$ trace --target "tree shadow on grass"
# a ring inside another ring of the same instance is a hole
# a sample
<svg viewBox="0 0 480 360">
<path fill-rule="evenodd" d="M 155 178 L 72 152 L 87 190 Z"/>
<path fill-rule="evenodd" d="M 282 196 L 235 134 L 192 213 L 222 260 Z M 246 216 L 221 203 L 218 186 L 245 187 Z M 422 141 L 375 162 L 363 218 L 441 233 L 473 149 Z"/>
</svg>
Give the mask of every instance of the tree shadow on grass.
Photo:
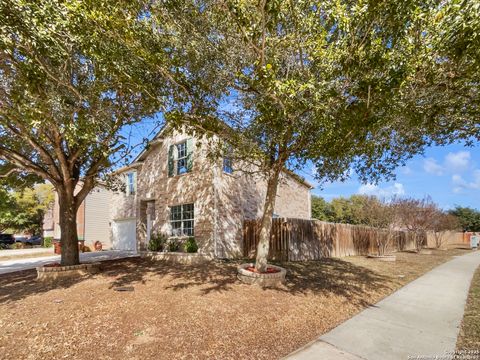
<svg viewBox="0 0 480 360">
<path fill-rule="evenodd" d="M 32 270 L 8 274 L 0 276 L 0 303 L 16 301 L 34 294 L 38 294 L 61 288 L 68 288 L 80 282 L 87 281 L 93 277 L 106 277 L 109 283 L 109 288 L 113 289 L 117 287 L 132 286 L 158 280 L 167 277 L 167 281 L 162 283 L 165 290 L 178 291 L 194 288 L 200 296 L 228 291 L 235 286 L 243 286 L 247 288 L 251 285 L 244 285 L 237 278 L 237 266 L 244 261 L 214 261 L 200 265 L 185 265 L 168 263 L 163 261 L 134 258 L 129 259 L 106 261 L 102 263 L 102 270 L 100 274 L 85 277 L 59 281 L 53 284 L 46 284 L 35 280 L 36 272 Z M 270 290 L 296 295 L 309 294 L 335 295 L 340 296 L 353 303 L 365 306 L 372 305 L 363 299 L 368 289 L 383 290 L 389 289 L 390 278 L 379 274 L 369 269 L 342 260 L 329 258 L 317 261 L 276 263 L 288 269 L 285 285 Z"/>
<path fill-rule="evenodd" d="M 363 300 L 365 293 L 370 289 L 377 291 L 383 291 L 392 290 L 390 277 L 381 275 L 367 268 L 337 259 L 328 258 L 319 261 L 275 263 L 288 269 L 285 285 L 278 287 L 265 289 L 297 295 L 313 293 L 313 294 L 334 295 L 340 296 L 354 303 L 366 306 L 371 304 Z M 180 291 L 190 288 L 196 288 L 201 295 L 205 295 L 216 292 L 228 291 L 234 286 L 245 286 L 236 277 L 238 264 L 246 261 L 230 261 L 226 262 L 216 261 L 206 264 L 193 266 L 143 260 L 136 271 L 118 277 L 112 282 L 111 287 L 129 285 L 149 281 L 145 279 L 146 274 L 161 276 L 168 276 L 172 279 L 163 287 L 167 290 Z"/>
<path fill-rule="evenodd" d="M 88 280 L 97 275 L 89 275 L 85 276 L 59 279 L 53 282 L 36 281 L 37 273 L 35 269 L 31 269 L 4 274 L 0 274 L 0 304 L 20 300 L 29 296 L 48 292 L 55 289 L 66 289 L 84 281 Z M 129 271 L 129 268 L 133 265 L 132 263 L 135 258 L 112 260 L 102 262 L 101 268 L 110 271 L 109 269 L 117 269 L 119 275 Z"/>
</svg>

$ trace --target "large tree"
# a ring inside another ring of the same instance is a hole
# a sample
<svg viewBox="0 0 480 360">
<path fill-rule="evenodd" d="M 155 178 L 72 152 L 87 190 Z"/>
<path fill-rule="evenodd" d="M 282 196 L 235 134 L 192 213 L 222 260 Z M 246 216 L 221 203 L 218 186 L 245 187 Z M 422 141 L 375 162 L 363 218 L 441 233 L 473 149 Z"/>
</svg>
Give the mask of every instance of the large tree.
<svg viewBox="0 0 480 360">
<path fill-rule="evenodd" d="M 179 73 L 177 59 L 173 54 L 174 39 L 169 32 L 168 23 L 152 24 L 149 15 L 149 3 L 142 1 L 49 0 L 33 1 L 5 0 L 0 3 L 0 166 L 6 174 L 32 174 L 49 182 L 54 186 L 59 198 L 62 254 L 61 263 L 65 266 L 79 263 L 76 224 L 76 213 L 82 202 L 95 185 L 98 177 L 117 161 L 128 156 L 132 143 L 125 129 L 167 106 L 173 90 L 181 85 L 173 79 Z"/>
<path fill-rule="evenodd" d="M 44 216 L 47 210 L 53 205 L 54 195 L 51 184 L 38 184 L 34 186 L 17 190 L 10 189 L 5 186 L 0 186 L 0 232 L 7 230 L 18 232 L 27 232 L 34 235 L 41 234 Z"/>
<path fill-rule="evenodd" d="M 460 138 L 479 138 L 477 95 L 477 82 L 469 82 L 478 75 L 473 64 L 468 72 L 455 71 L 457 65 L 466 61 L 467 57 L 453 52 L 444 39 L 450 35 L 439 31 L 443 23 L 460 12 L 455 7 L 447 8 L 430 1 L 346 1 L 214 0 L 190 3 L 199 5 L 199 19 L 204 18 L 211 35 L 202 40 L 219 49 L 211 66 L 217 74 L 215 82 L 224 94 L 210 116 L 196 117 L 183 113 L 173 119 L 204 130 L 218 133 L 229 144 L 223 148 L 243 168 L 260 173 L 265 177 L 267 188 L 256 261 L 258 271 L 266 269 L 271 225 L 278 185 L 283 171 L 303 167 L 310 159 L 314 164 L 319 181 L 343 180 L 355 172 L 363 182 L 373 182 L 394 176 L 394 169 L 432 143 L 445 144 Z M 477 41 L 472 36 L 465 41 Z M 459 37 L 464 38 L 458 26 Z"/>
<path fill-rule="evenodd" d="M 456 206 L 455 208 L 449 211 L 449 213 L 457 218 L 459 223 L 459 227 L 464 231 L 480 232 L 480 211 L 469 207 Z"/>
</svg>

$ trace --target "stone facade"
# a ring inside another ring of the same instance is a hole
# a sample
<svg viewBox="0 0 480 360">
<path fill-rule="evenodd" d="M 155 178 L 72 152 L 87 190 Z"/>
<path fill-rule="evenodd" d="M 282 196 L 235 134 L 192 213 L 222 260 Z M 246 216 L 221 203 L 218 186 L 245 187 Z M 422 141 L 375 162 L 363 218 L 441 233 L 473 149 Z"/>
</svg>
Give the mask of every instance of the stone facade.
<svg viewBox="0 0 480 360">
<path fill-rule="evenodd" d="M 115 193 L 112 198 L 110 221 L 136 218 L 137 250 L 146 251 L 148 233 L 158 233 L 171 234 L 170 217 L 171 206 L 194 203 L 194 235 L 201 254 L 214 257 L 238 257 L 242 255 L 242 228 L 244 219 L 253 219 L 261 216 L 266 189 L 266 183 L 263 179 L 240 173 L 227 174 L 222 171 L 221 162 L 213 163 L 207 157 L 207 142 L 198 138 L 193 138 L 187 134 L 178 132 L 165 136 L 158 136 L 148 150 L 143 153 L 131 166 L 121 171 L 120 176 L 129 172 L 136 171 L 136 194 Z M 310 218 L 310 186 L 297 180 L 290 175 L 283 174 L 279 187 L 275 214 L 282 217 Z M 169 176 L 169 147 L 187 140 L 193 145 L 193 159 L 191 171 L 180 175 Z"/>
</svg>

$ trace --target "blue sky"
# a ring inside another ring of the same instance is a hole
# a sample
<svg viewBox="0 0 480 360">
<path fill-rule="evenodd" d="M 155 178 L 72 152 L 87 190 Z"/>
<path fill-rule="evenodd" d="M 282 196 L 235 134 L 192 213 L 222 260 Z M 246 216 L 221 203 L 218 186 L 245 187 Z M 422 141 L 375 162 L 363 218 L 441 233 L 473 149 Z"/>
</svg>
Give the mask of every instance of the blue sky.
<svg viewBox="0 0 480 360">
<path fill-rule="evenodd" d="M 424 155 L 418 155 L 409 161 L 405 167 L 398 168 L 396 172 L 396 179 L 388 182 L 382 182 L 376 185 L 372 184 L 361 184 L 354 175 L 350 180 L 342 183 L 338 182 L 325 184 L 322 190 L 318 186 L 318 182 L 314 181 L 312 169 L 307 167 L 297 173 L 317 187 L 311 193 L 324 197 L 328 201 L 336 197 L 347 197 L 353 194 L 360 194 L 375 195 L 381 198 L 389 198 L 396 195 L 420 198 L 428 195 L 444 209 L 450 209 L 456 205 L 467 206 L 480 209 L 480 142 L 473 147 L 466 147 L 462 144 L 455 144 L 443 147 L 432 147 L 427 149 Z M 152 138 L 163 122 L 162 114 L 153 117 L 131 127 L 130 131 L 124 130 L 124 136 L 133 135 L 132 143 L 140 143 L 143 137 Z M 140 146 L 131 155 L 137 154 L 144 147 Z"/>
<path fill-rule="evenodd" d="M 347 197 L 353 194 L 361 194 L 376 195 L 382 198 L 388 198 L 394 195 L 414 197 L 419 198 L 428 195 L 444 209 L 452 208 L 456 205 L 468 206 L 480 209 L 480 142 L 474 147 L 466 147 L 461 144 L 455 144 L 443 147 L 434 147 L 427 149 L 424 155 L 419 155 L 410 160 L 405 167 L 397 169 L 396 180 L 380 183 L 376 185 L 359 183 L 355 177 L 343 183 L 338 182 L 326 184 L 323 189 L 315 188 L 312 193 L 323 197 L 327 200 L 341 196 Z M 305 169 L 299 173 L 316 186 L 317 184 L 311 175 L 313 169 Z"/>
</svg>

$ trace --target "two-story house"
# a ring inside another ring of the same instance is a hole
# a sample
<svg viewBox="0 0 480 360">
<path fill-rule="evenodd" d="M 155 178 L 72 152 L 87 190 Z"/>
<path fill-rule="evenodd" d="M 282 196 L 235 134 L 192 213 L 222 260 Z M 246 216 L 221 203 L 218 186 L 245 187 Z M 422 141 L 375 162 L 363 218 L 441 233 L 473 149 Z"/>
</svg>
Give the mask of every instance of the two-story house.
<svg viewBox="0 0 480 360">
<path fill-rule="evenodd" d="M 141 153 L 131 164 L 117 172 L 126 180 L 126 193 L 120 192 L 112 196 L 110 217 L 113 248 L 128 250 L 145 250 L 152 232 L 161 232 L 171 237 L 183 237 L 194 236 L 199 248 L 199 253 L 219 258 L 231 258 L 241 256 L 243 239 L 242 232 L 244 219 L 255 219 L 262 215 L 266 189 L 266 182 L 261 177 L 250 175 L 240 171 L 234 171 L 230 159 L 220 159 L 214 163 L 207 157 L 208 143 L 203 139 L 191 136 L 186 133 L 161 131 L 150 143 L 148 148 Z M 291 173 L 283 173 L 279 186 L 275 209 L 275 216 L 309 219 L 311 212 L 310 193 L 311 185 Z"/>
</svg>

